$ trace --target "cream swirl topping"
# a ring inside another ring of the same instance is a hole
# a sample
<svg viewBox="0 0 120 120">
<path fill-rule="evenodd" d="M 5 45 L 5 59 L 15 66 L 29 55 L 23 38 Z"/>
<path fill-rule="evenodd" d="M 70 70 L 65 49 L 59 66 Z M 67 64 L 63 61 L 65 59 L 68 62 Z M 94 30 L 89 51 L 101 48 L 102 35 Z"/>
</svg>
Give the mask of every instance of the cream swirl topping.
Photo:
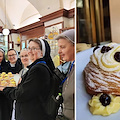
<svg viewBox="0 0 120 120">
<path fill-rule="evenodd" d="M 112 49 L 107 52 L 103 53 L 101 53 L 101 51 L 102 47 L 101 47 L 94 51 L 93 55 L 91 55 L 91 60 L 95 65 L 99 66 L 102 70 L 107 71 L 119 71 L 120 69 L 120 62 L 117 62 L 114 57 L 114 56 L 116 52 L 120 52 L 120 45 L 116 43 L 109 43 L 111 44 L 107 44 L 104 46 L 108 46 Z"/>
</svg>

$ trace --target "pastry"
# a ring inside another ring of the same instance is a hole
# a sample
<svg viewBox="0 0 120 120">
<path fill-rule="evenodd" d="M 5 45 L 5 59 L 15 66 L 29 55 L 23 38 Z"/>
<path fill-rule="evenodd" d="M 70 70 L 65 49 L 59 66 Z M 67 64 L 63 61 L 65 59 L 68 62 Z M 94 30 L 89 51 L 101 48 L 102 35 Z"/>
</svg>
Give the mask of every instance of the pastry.
<svg viewBox="0 0 120 120">
<path fill-rule="evenodd" d="M 0 75 L 3 79 L 4 78 L 4 74 L 2 74 Z"/>
<path fill-rule="evenodd" d="M 0 73 L 4 75 L 7 73 L 5 72 Z"/>
<path fill-rule="evenodd" d="M 95 115 L 100 115 L 107 116 L 113 113 L 116 113 L 120 108 L 120 96 L 117 95 L 120 95 L 120 45 L 115 43 L 111 43 L 104 46 L 98 47 L 96 47 L 93 51 L 93 53 L 90 58 L 90 61 L 86 66 L 84 70 L 85 80 L 85 86 L 87 91 L 91 96 L 92 94 L 92 98 L 93 99 L 89 100 L 89 104 L 90 112 Z"/>
<path fill-rule="evenodd" d="M 2 72 L 0 75 L 0 77 L 4 78 L 6 74 L 6 72 Z"/>
<path fill-rule="evenodd" d="M 4 80 L 9 80 L 9 77 L 4 77 Z"/>
<path fill-rule="evenodd" d="M 5 74 L 4 77 L 8 77 L 8 74 Z"/>
<path fill-rule="evenodd" d="M 15 87 L 16 85 L 16 83 L 14 79 L 12 79 L 14 78 L 10 79 L 10 83 L 9 86 L 11 87 Z"/>
<path fill-rule="evenodd" d="M 115 43 L 111 43 L 104 46 L 96 48 L 93 53 L 91 56 L 90 61 L 87 65 L 84 70 L 85 76 L 85 83 L 86 89 L 89 94 L 94 95 L 100 93 L 105 93 L 109 94 L 120 95 L 120 45 Z"/>
<path fill-rule="evenodd" d="M 10 77 L 14 77 L 13 76 L 12 72 L 8 72 L 8 76 Z"/>
<path fill-rule="evenodd" d="M 16 86 L 16 82 L 13 77 L 13 75 L 10 71 L 7 75 L 5 72 L 2 72 L 1 76 L 0 74 L 0 86 L 9 87 L 15 87 Z"/>
<path fill-rule="evenodd" d="M 3 80 L 2 76 L 1 78 L 0 76 L 0 80 Z"/>
<path fill-rule="evenodd" d="M 4 80 L 1 81 L 1 86 L 8 86 L 8 82 L 7 82 Z"/>
</svg>

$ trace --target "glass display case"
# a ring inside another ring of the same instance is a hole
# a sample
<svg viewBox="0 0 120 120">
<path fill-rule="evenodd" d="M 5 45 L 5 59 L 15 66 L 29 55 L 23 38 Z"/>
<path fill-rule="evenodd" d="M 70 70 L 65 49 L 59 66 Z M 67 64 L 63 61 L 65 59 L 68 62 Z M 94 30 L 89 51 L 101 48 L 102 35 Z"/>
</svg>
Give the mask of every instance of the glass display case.
<svg viewBox="0 0 120 120">
<path fill-rule="evenodd" d="M 77 43 L 81 43 L 92 44 L 90 45 L 94 46 L 110 42 L 111 40 L 111 31 L 110 18 L 109 1 L 110 0 L 77 0 L 77 13 L 76 17 L 77 21 Z"/>
</svg>

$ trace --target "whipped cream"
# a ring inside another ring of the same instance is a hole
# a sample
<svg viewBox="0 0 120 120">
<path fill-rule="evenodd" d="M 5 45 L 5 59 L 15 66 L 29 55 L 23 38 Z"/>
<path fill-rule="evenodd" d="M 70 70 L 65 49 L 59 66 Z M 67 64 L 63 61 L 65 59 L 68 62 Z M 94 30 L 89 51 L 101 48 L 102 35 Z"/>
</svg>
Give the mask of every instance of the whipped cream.
<svg viewBox="0 0 120 120">
<path fill-rule="evenodd" d="M 108 46 L 112 49 L 110 50 L 109 51 L 105 53 L 101 53 L 101 51 L 102 47 L 99 48 L 94 51 L 93 55 L 91 55 L 91 60 L 95 65 L 99 66 L 102 70 L 107 71 L 119 71 L 120 69 L 120 62 L 117 62 L 114 58 L 114 56 L 116 52 L 120 52 L 120 45 L 115 43 L 109 43 L 111 44 L 107 44 L 104 46 Z"/>
</svg>

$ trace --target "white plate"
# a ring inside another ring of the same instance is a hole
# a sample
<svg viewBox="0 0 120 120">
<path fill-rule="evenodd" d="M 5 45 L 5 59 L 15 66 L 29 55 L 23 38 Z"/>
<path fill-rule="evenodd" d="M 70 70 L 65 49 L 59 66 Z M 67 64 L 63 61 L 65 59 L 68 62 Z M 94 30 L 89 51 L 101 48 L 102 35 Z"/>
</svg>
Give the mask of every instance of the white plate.
<svg viewBox="0 0 120 120">
<path fill-rule="evenodd" d="M 20 78 L 20 75 L 18 74 L 14 74 L 14 79 L 16 82 L 16 84 L 17 86 Z"/>
<path fill-rule="evenodd" d="M 93 52 L 93 48 L 90 48 L 90 49 L 77 53 L 76 58 L 76 120 L 120 120 L 120 110 L 116 113 L 112 114 L 109 116 L 105 117 L 98 115 L 92 115 L 89 110 L 88 103 L 88 102 L 91 98 L 89 94 L 87 94 L 85 88 L 83 75 L 83 71 L 85 67 L 89 61 L 90 59 L 90 54 L 91 56 Z"/>
</svg>

